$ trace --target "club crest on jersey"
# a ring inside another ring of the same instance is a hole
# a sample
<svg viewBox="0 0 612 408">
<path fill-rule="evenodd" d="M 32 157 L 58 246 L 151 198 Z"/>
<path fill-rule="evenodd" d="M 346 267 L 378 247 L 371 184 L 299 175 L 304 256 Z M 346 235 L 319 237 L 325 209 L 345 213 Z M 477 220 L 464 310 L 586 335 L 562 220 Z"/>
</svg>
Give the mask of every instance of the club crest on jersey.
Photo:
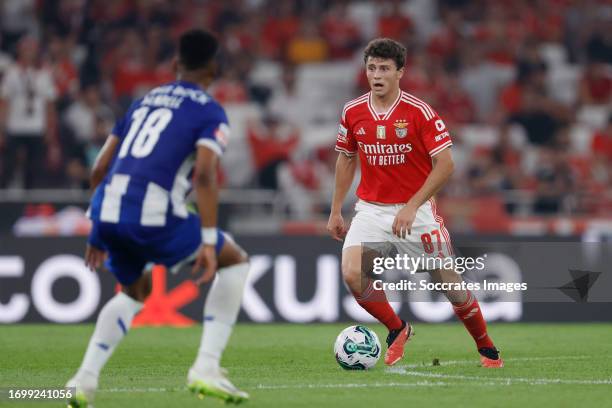
<svg viewBox="0 0 612 408">
<path fill-rule="evenodd" d="M 376 138 L 379 139 L 386 139 L 386 130 L 384 125 L 377 125 L 376 134 Z"/>
<path fill-rule="evenodd" d="M 408 133 L 408 128 L 407 130 L 408 122 L 404 120 L 399 119 L 401 120 L 396 120 L 394 124 L 396 136 L 401 139 L 402 138 L 406 137 Z"/>
</svg>

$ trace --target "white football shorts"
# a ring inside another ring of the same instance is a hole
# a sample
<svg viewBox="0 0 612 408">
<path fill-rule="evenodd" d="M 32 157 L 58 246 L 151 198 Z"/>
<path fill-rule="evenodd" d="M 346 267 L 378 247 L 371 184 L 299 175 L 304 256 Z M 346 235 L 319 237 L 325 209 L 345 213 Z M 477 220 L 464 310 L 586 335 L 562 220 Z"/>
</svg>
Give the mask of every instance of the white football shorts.
<svg viewBox="0 0 612 408">
<path fill-rule="evenodd" d="M 454 255 L 449 233 L 445 227 L 442 217 L 437 214 L 435 201 L 431 199 L 418 208 L 410 234 L 405 238 L 401 238 L 393 234 L 392 226 L 397 213 L 405 204 L 399 204 L 385 205 L 359 200 L 355 207 L 356 213 L 352 221 L 344 241 L 343 249 L 353 246 L 361 246 L 365 244 L 375 244 L 392 243 L 399 253 L 415 257 L 426 256 L 446 258 Z"/>
</svg>

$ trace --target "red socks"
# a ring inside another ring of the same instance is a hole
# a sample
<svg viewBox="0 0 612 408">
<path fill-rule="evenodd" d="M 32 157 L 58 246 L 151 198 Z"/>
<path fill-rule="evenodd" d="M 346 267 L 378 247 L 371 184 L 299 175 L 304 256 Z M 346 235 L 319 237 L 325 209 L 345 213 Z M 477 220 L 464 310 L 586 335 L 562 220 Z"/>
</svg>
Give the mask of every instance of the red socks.
<svg viewBox="0 0 612 408">
<path fill-rule="evenodd" d="M 487 333 L 487 327 L 477 300 L 469 290 L 468 297 L 464 303 L 457 305 L 453 304 L 453 308 L 456 315 L 466 328 L 475 341 L 478 349 L 483 348 L 494 348 L 493 342 Z M 359 305 L 383 324 L 390 330 L 399 329 L 402 325 L 402 321 L 397 315 L 391 307 L 383 290 L 375 290 L 370 279 L 367 287 L 360 295 L 353 293 L 354 296 Z"/>
<path fill-rule="evenodd" d="M 483 348 L 490 348 L 494 347 L 493 342 L 487 333 L 486 323 L 483 317 L 479 304 L 477 300 L 469 290 L 468 292 L 468 299 L 463 303 L 457 305 L 453 304 L 453 308 L 456 315 L 463 324 L 475 341 L 478 349 Z"/>
<path fill-rule="evenodd" d="M 401 328 L 402 322 L 390 305 L 383 290 L 377 290 L 373 288 L 372 280 L 370 280 L 367 286 L 360 295 L 353 292 L 353 295 L 360 306 L 364 308 L 369 313 L 379 321 L 386 326 L 388 330 L 392 330 Z"/>
</svg>

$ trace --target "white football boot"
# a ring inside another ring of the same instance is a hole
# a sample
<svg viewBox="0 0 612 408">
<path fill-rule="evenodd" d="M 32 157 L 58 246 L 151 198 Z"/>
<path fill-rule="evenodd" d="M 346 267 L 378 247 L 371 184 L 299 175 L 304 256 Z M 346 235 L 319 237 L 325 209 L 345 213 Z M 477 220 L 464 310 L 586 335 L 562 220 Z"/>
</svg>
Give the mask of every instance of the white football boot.
<svg viewBox="0 0 612 408">
<path fill-rule="evenodd" d="M 189 371 L 187 381 L 189 390 L 197 394 L 201 399 L 206 396 L 210 396 L 218 398 L 228 403 L 233 403 L 238 404 L 249 399 L 248 393 L 240 390 L 233 385 L 226 376 L 228 372 L 222 368 L 218 370 L 203 372 L 197 371 L 192 367 Z"/>
<path fill-rule="evenodd" d="M 75 376 L 68 381 L 65 387 L 74 389 L 75 393 L 72 397 L 68 399 L 68 408 L 93 408 L 92 401 L 93 403 L 94 396 L 98 386 L 98 381 L 95 376 L 86 374 L 80 376 L 78 372 Z"/>
</svg>

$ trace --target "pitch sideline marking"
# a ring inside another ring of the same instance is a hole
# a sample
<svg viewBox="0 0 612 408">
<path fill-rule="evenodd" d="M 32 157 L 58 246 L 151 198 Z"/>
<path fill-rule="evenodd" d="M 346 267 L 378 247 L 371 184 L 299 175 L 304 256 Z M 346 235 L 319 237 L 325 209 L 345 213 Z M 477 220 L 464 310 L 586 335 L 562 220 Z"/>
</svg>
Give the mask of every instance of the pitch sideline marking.
<svg viewBox="0 0 612 408">
<path fill-rule="evenodd" d="M 505 359 L 505 361 L 536 361 L 559 360 L 579 360 L 592 358 L 592 356 L 582 355 L 576 356 L 560 356 L 538 357 L 522 357 Z M 439 366 L 462 365 L 473 365 L 477 366 L 478 364 L 476 358 L 471 360 L 455 360 L 441 361 Z M 415 363 L 411 364 L 403 365 L 387 369 L 387 371 L 391 372 L 398 368 L 418 368 L 431 367 L 431 364 L 419 363 L 421 364 Z"/>
<path fill-rule="evenodd" d="M 408 371 L 408 369 L 430 367 L 422 364 L 411 364 L 400 367 L 389 368 L 385 372 L 401 375 L 456 380 L 469 380 L 480 381 L 473 386 L 491 386 L 510 385 L 514 382 L 525 383 L 532 385 L 565 384 L 600 385 L 612 385 L 612 379 L 598 380 L 584 380 L 549 378 L 496 377 L 486 377 L 431 373 L 426 373 L 415 371 Z M 468 385 L 457 382 L 431 381 L 426 380 L 408 383 L 397 382 L 383 383 L 355 383 L 333 384 L 310 384 L 276 385 L 259 384 L 252 388 L 260 390 L 296 389 L 354 388 L 381 387 L 413 387 L 448 386 L 463 386 Z M 185 391 L 187 387 L 159 388 L 153 387 L 149 388 L 112 388 L 98 390 L 103 393 L 120 393 L 139 392 L 143 393 L 162 392 L 174 392 Z M 550 357 L 537 357 L 511 358 L 506 361 L 535 361 L 558 360 L 577 360 L 591 358 L 591 356 L 552 356 Z M 475 364 L 475 360 L 451 360 L 441 362 L 440 366 Z"/>
<path fill-rule="evenodd" d="M 571 379 L 549 378 L 534 378 L 512 377 L 489 377 L 471 376 L 448 374 L 430 373 L 426 373 L 415 371 L 410 371 L 402 369 L 403 371 L 397 371 L 396 374 L 411 376 L 430 378 L 467 380 L 484 381 L 496 381 L 500 384 L 507 384 L 509 385 L 514 382 L 525 383 L 532 385 L 565 384 L 598 385 L 612 385 L 612 379 L 598 380 L 579 380 Z"/>
<path fill-rule="evenodd" d="M 315 389 L 358 388 L 366 388 L 371 387 L 375 388 L 396 387 L 423 387 L 446 386 L 464 386 L 466 385 L 458 382 L 430 381 L 429 380 L 420 381 L 407 383 L 403 382 L 367 383 L 320 384 L 306 384 L 284 385 L 273 385 L 259 384 L 253 387 L 246 387 L 246 389 L 269 390 L 292 389 Z M 102 393 L 129 393 L 133 392 L 137 393 L 174 392 L 179 392 L 186 391 L 187 387 L 159 388 L 116 388 L 102 389 L 97 392 Z M 499 386 L 500 384 L 496 382 L 485 382 L 477 385 L 488 386 Z"/>
<path fill-rule="evenodd" d="M 504 384 L 509 385 L 514 382 L 517 383 L 527 383 L 531 385 L 564 384 L 601 385 L 612 385 L 612 378 L 606 379 L 588 379 L 584 380 L 576 379 L 544 378 L 503 377 L 491 377 L 469 376 L 453 374 L 430 373 L 406 370 L 409 369 L 431 367 L 421 364 L 412 364 L 401 367 L 394 367 L 386 370 L 386 373 L 429 378 L 465 380 L 484 381 L 492 381 L 498 384 Z M 514 358 L 508 359 L 505 361 L 535 361 L 558 360 L 577 360 L 591 358 L 591 356 L 552 356 L 548 357 L 534 357 Z M 452 360 L 439 363 L 442 366 L 470 364 L 474 364 L 475 360 Z"/>
</svg>

